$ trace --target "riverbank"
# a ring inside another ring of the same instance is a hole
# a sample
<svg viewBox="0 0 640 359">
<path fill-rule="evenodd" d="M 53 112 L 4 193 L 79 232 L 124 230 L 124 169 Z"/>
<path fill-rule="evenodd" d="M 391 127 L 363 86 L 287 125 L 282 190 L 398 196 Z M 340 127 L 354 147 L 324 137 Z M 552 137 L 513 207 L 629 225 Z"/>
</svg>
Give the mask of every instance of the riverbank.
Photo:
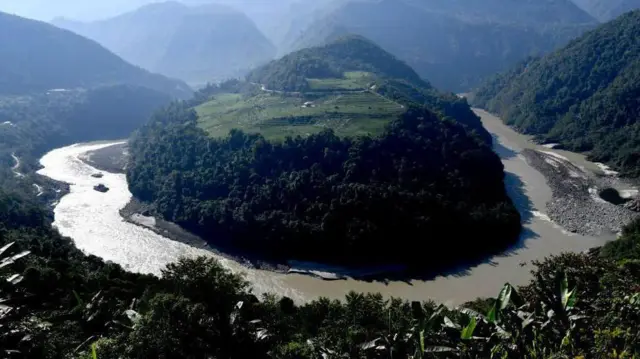
<svg viewBox="0 0 640 359">
<path fill-rule="evenodd" d="M 628 179 L 618 177 L 616 172 L 602 164 L 588 161 L 585 155 L 559 149 L 553 144 L 537 144 L 532 137 L 520 134 L 503 123 L 501 119 L 481 109 L 473 109 L 483 119 L 483 125 L 491 132 L 501 138 L 509 138 L 509 147 L 517 151 L 524 161 L 542 175 L 551 192 L 544 204 L 543 210 L 539 210 L 536 214 L 546 218 L 570 233 L 611 240 L 615 238 L 624 226 L 640 215 L 639 213 L 601 199 L 598 193 L 607 188 L 613 188 L 619 191 L 623 196 L 630 197 L 637 192 L 638 183 Z"/>
<path fill-rule="evenodd" d="M 619 186 L 620 184 L 616 177 L 600 177 L 573 164 L 565 157 L 554 152 L 529 149 L 524 149 L 522 154 L 530 165 L 543 174 L 553 193 L 553 197 L 547 204 L 547 214 L 551 220 L 570 232 L 584 235 L 599 236 L 611 236 L 621 232 L 622 228 L 640 215 L 640 213 L 635 212 L 618 205 L 610 203 L 599 197 L 599 193 L 604 189 Z"/>
<path fill-rule="evenodd" d="M 209 251 L 217 255 L 233 261 L 249 269 L 267 271 L 283 274 L 295 274 L 306 275 L 330 281 L 337 280 L 344 280 L 348 278 L 363 279 L 372 279 L 383 276 L 402 273 L 406 268 L 401 266 L 364 267 L 355 269 L 318 263 L 299 261 L 287 261 L 286 263 L 269 261 L 259 258 L 254 258 L 241 253 L 228 250 L 222 251 L 210 245 L 204 240 L 174 223 L 166 221 L 153 215 L 149 206 L 133 198 L 120 212 L 121 218 L 130 223 L 151 230 L 164 237 L 196 248 Z"/>
<path fill-rule="evenodd" d="M 197 235 L 193 234 L 174 223 L 166 221 L 154 215 L 148 205 L 142 203 L 133 197 L 119 212 L 123 219 L 129 223 L 148 229 L 166 238 L 200 249 L 205 250 L 234 261 L 248 269 L 268 270 L 286 274 L 291 269 L 289 267 L 263 261 L 253 260 L 243 255 L 220 251 L 211 246 L 204 240 Z"/>
<path fill-rule="evenodd" d="M 157 234 L 176 242 L 182 243 L 194 248 L 205 250 L 234 261 L 248 269 L 261 269 L 278 271 L 285 274 L 289 268 L 257 262 L 253 262 L 243 256 L 237 255 L 237 256 L 215 250 L 206 241 L 182 228 L 176 224 L 166 221 L 152 214 L 152 211 L 149 206 L 132 197 L 124 207 L 118 211 L 124 221 L 133 225 L 152 231 Z M 120 143 L 107 147 L 101 148 L 87 152 L 78 156 L 81 161 L 97 170 L 117 174 L 125 174 L 126 170 L 127 154 L 128 147 L 127 143 Z"/>
<path fill-rule="evenodd" d="M 386 298 L 396 297 L 411 301 L 433 300 L 453 307 L 478 298 L 493 297 L 506 282 L 516 286 L 527 284 L 531 279 L 531 262 L 564 252 L 582 252 L 601 245 L 614 238 L 605 238 L 570 234 L 551 222 L 546 215 L 546 203 L 552 199 L 552 192 L 543 175 L 527 163 L 521 149 L 535 146 L 496 119 L 482 115 L 485 126 L 494 136 L 495 151 L 499 154 L 505 167 L 505 185 L 510 196 L 521 214 L 524 228 L 519 242 L 503 253 L 432 276 L 414 279 L 403 279 L 398 276 L 384 280 L 347 278 L 336 281 L 327 281 L 314 276 L 261 270 L 248 267 L 226 257 L 164 237 L 140 224 L 152 225 L 148 218 L 139 218 L 144 222 L 135 225 L 125 221 L 119 212 L 133 200 L 124 174 L 104 173 L 104 178 L 98 179 L 91 177 L 99 170 L 78 159 L 81 154 L 107 146 L 90 144 L 63 147 L 50 152 L 41 159 L 42 169 L 40 173 L 52 179 L 72 184 L 71 189 L 55 208 L 55 225 L 63 235 L 71 237 L 79 248 L 85 252 L 122 265 L 126 270 L 159 275 L 164 267 L 182 257 L 205 256 L 215 258 L 231 271 L 244 274 L 256 294 L 274 293 L 291 297 L 298 303 L 323 297 L 340 300 L 351 291 L 366 293 L 380 293 Z M 112 189 L 105 194 L 94 191 L 93 186 L 100 182 Z M 567 157 L 573 160 L 574 156 L 568 152 Z"/>
<path fill-rule="evenodd" d="M 365 279 L 371 279 L 393 275 L 398 275 L 406 270 L 405 266 L 393 265 L 374 267 L 350 268 L 340 266 L 292 260 L 285 262 L 268 261 L 231 250 L 222 251 L 210 245 L 200 237 L 184 229 L 178 225 L 154 215 L 152 208 L 133 197 L 119 213 L 126 222 L 145 228 L 171 240 L 185 244 L 192 247 L 208 251 L 237 263 L 248 269 L 270 271 L 282 274 L 293 274 L 306 275 L 330 281 L 337 280 L 344 280 L 348 278 Z M 127 143 L 122 143 L 115 145 L 94 150 L 78 156 L 79 159 L 88 165 L 102 171 L 124 174 L 126 170 Z"/>
</svg>

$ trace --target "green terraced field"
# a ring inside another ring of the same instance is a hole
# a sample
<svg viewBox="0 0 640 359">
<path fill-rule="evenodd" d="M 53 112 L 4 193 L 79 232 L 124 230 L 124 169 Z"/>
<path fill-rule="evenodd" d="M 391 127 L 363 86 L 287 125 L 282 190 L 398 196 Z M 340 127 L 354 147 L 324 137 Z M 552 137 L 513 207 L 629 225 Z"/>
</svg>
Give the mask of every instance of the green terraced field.
<svg viewBox="0 0 640 359">
<path fill-rule="evenodd" d="M 387 123 L 396 118 L 405 111 L 404 106 L 371 92 L 362 91 L 344 92 L 337 91 L 319 97 L 315 95 L 312 105 L 305 107 L 304 104 L 311 99 L 298 96 L 265 92 L 255 96 L 247 98 L 237 94 L 220 94 L 210 101 L 196 107 L 201 128 L 205 129 L 212 137 L 226 136 L 231 129 L 236 128 L 249 132 L 259 132 L 269 139 L 282 139 L 288 136 L 307 136 L 327 128 L 333 128 L 338 135 L 353 136 L 381 133 Z"/>
<path fill-rule="evenodd" d="M 312 91 L 350 91 L 365 90 L 369 88 L 368 84 L 372 82 L 375 78 L 371 73 L 365 72 L 357 72 L 346 72 L 343 79 L 334 78 L 324 79 L 307 79 L 307 80 Z"/>
</svg>

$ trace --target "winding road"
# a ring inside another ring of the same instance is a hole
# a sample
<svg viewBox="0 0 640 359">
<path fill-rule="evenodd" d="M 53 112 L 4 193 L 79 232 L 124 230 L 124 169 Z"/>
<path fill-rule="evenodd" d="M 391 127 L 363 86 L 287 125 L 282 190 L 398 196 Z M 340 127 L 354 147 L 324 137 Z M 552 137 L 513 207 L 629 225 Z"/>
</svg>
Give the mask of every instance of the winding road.
<svg viewBox="0 0 640 359">
<path fill-rule="evenodd" d="M 13 173 L 14 173 L 16 177 L 23 178 L 26 176 L 18 171 L 19 168 L 21 164 L 20 160 L 16 155 L 15 153 L 10 154 L 15 162 L 15 164 L 11 169 Z"/>
</svg>

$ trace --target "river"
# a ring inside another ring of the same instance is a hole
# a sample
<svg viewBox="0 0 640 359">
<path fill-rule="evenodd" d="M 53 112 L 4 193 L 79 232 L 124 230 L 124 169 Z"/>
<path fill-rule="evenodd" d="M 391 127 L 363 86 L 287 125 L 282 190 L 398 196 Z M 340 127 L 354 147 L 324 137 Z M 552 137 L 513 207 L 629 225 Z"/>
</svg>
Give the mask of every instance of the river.
<svg viewBox="0 0 640 359">
<path fill-rule="evenodd" d="M 288 296 L 299 302 L 314 299 L 322 296 L 340 300 L 348 291 L 366 292 L 379 292 L 385 295 L 412 300 L 433 300 L 452 306 L 480 297 L 495 296 L 505 281 L 517 285 L 526 284 L 530 279 L 531 261 L 565 251 L 581 251 L 601 245 L 611 238 L 595 238 L 569 234 L 549 221 L 545 214 L 545 204 L 551 197 L 551 191 L 542 175 L 527 164 L 519 153 L 522 149 L 536 147 L 533 142 L 504 125 L 498 118 L 477 110 L 487 129 L 494 135 L 496 152 L 500 155 L 505 166 L 507 188 L 523 217 L 524 229 L 519 242 L 510 250 L 471 267 L 457 269 L 428 280 L 396 281 L 383 282 L 353 280 L 325 281 L 311 276 L 277 273 L 246 268 L 231 260 L 218 257 L 222 263 L 233 271 L 244 272 L 257 294 L 271 292 Z M 162 268 L 182 256 L 217 256 L 213 253 L 172 241 L 144 228 L 125 222 L 118 213 L 127 204 L 132 196 L 128 189 L 125 175 L 106 173 L 99 180 L 90 176 L 97 170 L 78 159 L 81 154 L 116 144 L 112 143 L 82 144 L 56 149 L 42 157 L 40 174 L 70 184 L 70 193 L 62 198 L 54 209 L 55 225 L 63 235 L 71 237 L 82 251 L 119 264 L 131 271 L 159 274 Z M 582 155 L 560 152 L 584 168 L 597 169 L 596 165 L 585 160 Z M 101 182 L 111 189 L 106 193 L 99 193 L 92 188 Z"/>
</svg>

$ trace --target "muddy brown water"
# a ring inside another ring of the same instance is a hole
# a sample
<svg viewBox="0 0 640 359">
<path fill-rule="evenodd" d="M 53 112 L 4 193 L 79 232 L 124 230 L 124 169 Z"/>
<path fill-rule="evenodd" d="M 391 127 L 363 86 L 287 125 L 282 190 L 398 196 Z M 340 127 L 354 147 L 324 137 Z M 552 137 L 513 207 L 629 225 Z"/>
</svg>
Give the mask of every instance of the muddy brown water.
<svg viewBox="0 0 640 359">
<path fill-rule="evenodd" d="M 452 306 L 480 297 L 495 296 L 505 281 L 517 285 L 526 284 L 530 279 L 531 261 L 566 251 L 580 252 L 601 245 L 611 238 L 594 238 L 570 234 L 550 222 L 545 214 L 545 204 L 551 197 L 551 191 L 542 175 L 527 164 L 519 153 L 525 148 L 539 148 L 528 138 L 517 133 L 506 126 L 497 118 L 483 111 L 476 110 L 486 128 L 494 135 L 496 152 L 500 155 L 505 166 L 507 188 L 523 217 L 524 229 L 519 242 L 511 250 L 487 259 L 482 263 L 444 273 L 429 280 L 373 282 L 352 279 L 328 281 L 306 275 L 276 273 L 267 271 L 248 269 L 233 261 L 165 238 L 147 229 L 125 222 L 118 213 L 131 199 L 125 175 L 106 172 L 101 180 L 90 177 L 98 171 L 77 158 L 88 151 L 107 147 L 115 143 L 82 144 L 59 148 L 45 155 L 40 161 L 44 168 L 38 173 L 56 180 L 70 183 L 70 193 L 63 198 L 55 208 L 55 225 L 63 235 L 73 238 L 77 246 L 86 252 L 120 264 L 130 271 L 159 274 L 162 268 L 182 256 L 208 255 L 218 257 L 222 263 L 233 271 L 245 273 L 256 293 L 271 292 L 289 296 L 299 302 L 325 297 L 340 299 L 350 291 L 365 292 L 379 292 L 388 297 L 398 297 L 410 300 L 433 300 Z M 554 150 L 580 166 L 597 171 L 597 166 L 587 161 L 582 155 Z M 107 185 L 111 190 L 104 194 L 92 190 L 98 181 Z"/>
</svg>

